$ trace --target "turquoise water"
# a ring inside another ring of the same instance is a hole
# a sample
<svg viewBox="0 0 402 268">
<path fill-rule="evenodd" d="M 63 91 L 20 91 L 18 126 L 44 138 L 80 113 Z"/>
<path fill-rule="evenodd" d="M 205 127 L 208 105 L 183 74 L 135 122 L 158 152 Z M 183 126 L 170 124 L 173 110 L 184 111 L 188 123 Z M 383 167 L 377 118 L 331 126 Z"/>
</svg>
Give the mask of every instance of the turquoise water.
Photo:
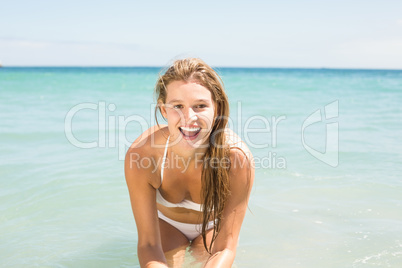
<svg viewBox="0 0 402 268">
<path fill-rule="evenodd" d="M 219 72 L 224 80 L 231 104 L 231 127 L 246 139 L 254 155 L 260 162 L 256 167 L 256 178 L 249 205 L 250 210 L 243 224 L 235 265 L 241 267 L 402 267 L 402 137 L 402 71 L 365 70 L 271 69 L 239 69 L 219 68 Z M 132 267 L 138 266 L 136 251 L 136 231 L 123 172 L 123 158 L 128 145 L 145 128 L 153 124 L 153 87 L 160 68 L 0 68 L 0 257 L 2 265 L 14 267 L 29 266 L 70 267 Z M 303 125 L 318 109 L 323 119 L 302 129 Z"/>
</svg>

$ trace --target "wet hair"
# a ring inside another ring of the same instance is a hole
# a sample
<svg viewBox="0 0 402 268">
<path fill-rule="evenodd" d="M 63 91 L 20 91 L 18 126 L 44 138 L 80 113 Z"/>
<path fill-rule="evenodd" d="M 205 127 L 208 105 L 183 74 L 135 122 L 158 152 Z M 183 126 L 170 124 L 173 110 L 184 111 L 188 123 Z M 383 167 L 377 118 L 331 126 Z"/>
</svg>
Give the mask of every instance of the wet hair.
<svg viewBox="0 0 402 268">
<path fill-rule="evenodd" d="M 176 60 L 158 80 L 155 87 L 155 93 L 158 103 L 166 104 L 167 91 L 166 87 L 173 81 L 195 82 L 207 88 L 211 93 L 213 101 L 215 105 L 215 116 L 211 132 L 209 138 L 209 145 L 204 156 L 204 161 L 201 179 L 202 183 L 201 195 L 203 220 L 201 233 L 204 241 L 204 246 L 208 253 L 212 253 L 212 246 L 220 230 L 223 216 L 223 212 L 229 193 L 230 149 L 226 142 L 225 130 L 228 124 L 229 112 L 229 105 L 227 96 L 224 89 L 223 81 L 215 71 L 203 61 L 197 58 L 184 58 L 186 59 Z M 210 219 L 215 221 L 211 243 L 208 248 L 206 241 L 206 229 Z M 157 117 L 157 108 L 161 112 L 160 104 L 156 108 L 155 117 Z"/>
</svg>

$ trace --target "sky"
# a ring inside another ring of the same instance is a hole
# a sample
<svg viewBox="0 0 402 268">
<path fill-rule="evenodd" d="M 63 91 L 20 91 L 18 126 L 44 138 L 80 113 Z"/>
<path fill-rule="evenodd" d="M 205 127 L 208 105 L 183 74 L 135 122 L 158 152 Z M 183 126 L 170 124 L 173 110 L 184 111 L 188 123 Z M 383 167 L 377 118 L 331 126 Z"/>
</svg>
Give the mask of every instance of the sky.
<svg viewBox="0 0 402 268">
<path fill-rule="evenodd" d="M 199 57 L 211 65 L 223 67 L 337 68 L 402 69 L 402 0 L 331 1 L 292 0 L 228 1 L 137 1 L 133 0 L 97 1 L 74 0 L 64 1 L 45 0 L 29 1 L 14 0 L 10 1 L 0 0 L 0 63 L 4 66 L 165 66 L 176 58 L 188 56 Z"/>
</svg>

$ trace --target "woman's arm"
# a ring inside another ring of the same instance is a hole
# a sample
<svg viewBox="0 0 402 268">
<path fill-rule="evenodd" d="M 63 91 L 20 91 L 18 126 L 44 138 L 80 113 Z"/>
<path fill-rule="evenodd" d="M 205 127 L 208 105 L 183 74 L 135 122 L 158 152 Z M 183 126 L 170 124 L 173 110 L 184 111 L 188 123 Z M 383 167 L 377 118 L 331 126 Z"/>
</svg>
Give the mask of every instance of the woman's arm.
<svg viewBox="0 0 402 268">
<path fill-rule="evenodd" d="M 222 222 L 221 229 L 213 245 L 211 257 L 208 260 L 205 265 L 206 268 L 227 267 L 231 267 L 235 257 L 239 234 L 243 220 L 247 210 L 249 197 L 254 179 L 254 167 L 251 153 L 246 148 L 243 152 L 238 149 L 232 149 L 231 158 L 230 185 L 230 195 L 225 206 Z M 247 153 L 247 158 L 244 153 Z"/>
<path fill-rule="evenodd" d="M 130 196 L 131 204 L 136 223 L 138 236 L 138 244 L 137 248 L 140 265 L 142 267 L 156 268 L 157 267 L 167 267 L 165 257 L 162 249 L 160 235 L 156 204 L 156 191 L 151 183 L 152 173 L 150 168 L 141 167 L 140 157 L 150 157 L 148 153 L 146 155 L 144 145 L 140 148 L 133 147 L 128 150 L 125 161 L 125 176 Z"/>
</svg>

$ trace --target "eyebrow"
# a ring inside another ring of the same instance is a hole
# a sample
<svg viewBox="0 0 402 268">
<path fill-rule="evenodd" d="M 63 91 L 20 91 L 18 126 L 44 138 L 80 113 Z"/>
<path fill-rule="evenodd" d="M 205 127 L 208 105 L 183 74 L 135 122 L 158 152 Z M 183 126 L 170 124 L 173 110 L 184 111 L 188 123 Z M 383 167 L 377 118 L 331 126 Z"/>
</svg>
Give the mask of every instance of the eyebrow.
<svg viewBox="0 0 402 268">
<path fill-rule="evenodd" d="M 174 99 L 170 101 L 167 103 L 181 102 L 183 101 L 179 99 Z"/>
<path fill-rule="evenodd" d="M 183 102 L 183 100 L 179 99 L 174 99 L 168 102 L 169 104 L 172 103 Z M 194 101 L 197 102 L 202 102 L 209 103 L 209 100 L 207 99 L 198 99 Z"/>
</svg>

